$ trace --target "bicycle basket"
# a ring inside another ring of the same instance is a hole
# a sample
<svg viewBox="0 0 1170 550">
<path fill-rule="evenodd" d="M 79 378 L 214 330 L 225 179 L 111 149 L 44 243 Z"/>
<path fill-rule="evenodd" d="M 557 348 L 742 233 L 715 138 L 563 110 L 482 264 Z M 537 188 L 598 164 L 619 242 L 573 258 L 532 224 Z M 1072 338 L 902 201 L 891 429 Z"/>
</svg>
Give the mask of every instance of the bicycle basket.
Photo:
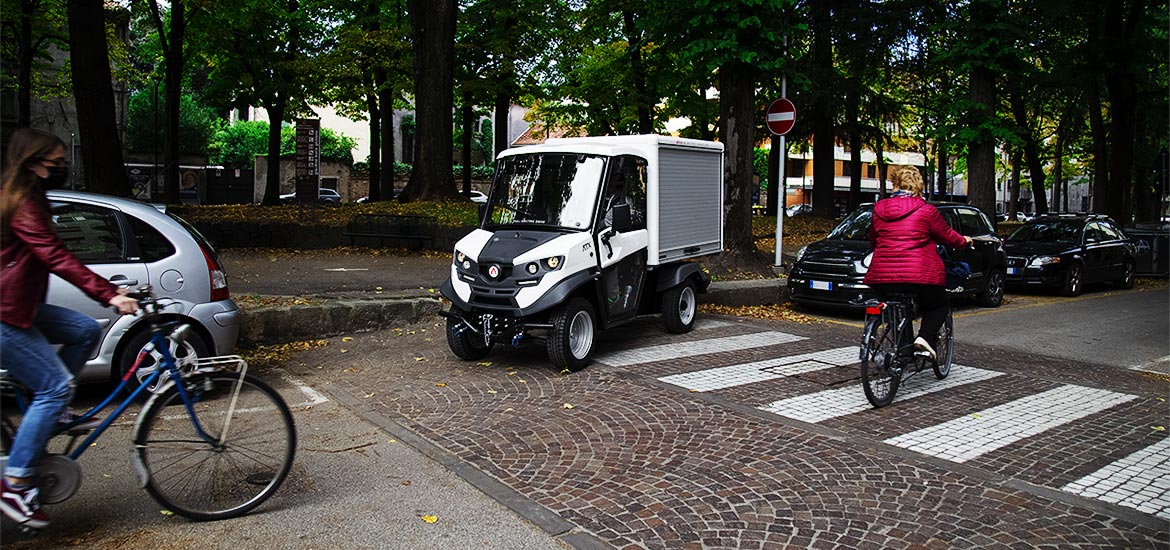
<svg viewBox="0 0 1170 550">
<path fill-rule="evenodd" d="M 953 260 L 944 259 L 944 265 L 946 272 L 946 287 L 949 289 L 954 289 L 965 285 L 967 282 L 972 272 L 969 265 L 965 262 Z"/>
</svg>

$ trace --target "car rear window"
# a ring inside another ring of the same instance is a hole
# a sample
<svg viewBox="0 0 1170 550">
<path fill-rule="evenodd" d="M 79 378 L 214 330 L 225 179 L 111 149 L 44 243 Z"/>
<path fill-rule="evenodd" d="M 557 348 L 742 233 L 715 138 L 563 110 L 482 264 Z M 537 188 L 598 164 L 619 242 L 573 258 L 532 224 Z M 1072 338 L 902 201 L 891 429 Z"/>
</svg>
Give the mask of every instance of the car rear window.
<svg viewBox="0 0 1170 550">
<path fill-rule="evenodd" d="M 155 262 L 173 255 L 176 251 L 172 243 L 163 235 L 147 223 L 131 215 L 126 215 L 138 249 L 141 262 L 148 263 Z"/>
</svg>

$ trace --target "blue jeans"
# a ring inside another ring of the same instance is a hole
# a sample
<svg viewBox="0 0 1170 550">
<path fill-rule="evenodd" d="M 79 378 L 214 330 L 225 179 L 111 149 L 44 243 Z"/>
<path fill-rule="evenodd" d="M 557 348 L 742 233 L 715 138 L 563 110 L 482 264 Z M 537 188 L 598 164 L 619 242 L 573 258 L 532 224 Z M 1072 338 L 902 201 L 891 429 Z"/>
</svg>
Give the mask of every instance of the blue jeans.
<svg viewBox="0 0 1170 550">
<path fill-rule="evenodd" d="M 63 412 L 72 398 L 75 373 L 79 372 L 92 351 L 100 334 L 100 328 L 95 320 L 75 311 L 47 304 L 40 304 L 32 326 L 24 329 L 0 322 L 0 365 L 7 371 L 7 375 L 24 384 L 33 394 L 32 402 L 26 411 L 16 434 L 4 474 L 11 477 L 33 477 L 46 444 Z M 54 343 L 62 346 L 59 352 L 53 349 Z"/>
</svg>

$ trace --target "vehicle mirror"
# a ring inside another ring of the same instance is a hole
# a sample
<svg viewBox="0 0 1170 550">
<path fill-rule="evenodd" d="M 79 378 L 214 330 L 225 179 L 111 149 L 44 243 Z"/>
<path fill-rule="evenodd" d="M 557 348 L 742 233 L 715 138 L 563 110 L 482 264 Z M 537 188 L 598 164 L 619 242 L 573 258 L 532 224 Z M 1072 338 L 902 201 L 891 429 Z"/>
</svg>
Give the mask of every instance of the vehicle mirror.
<svg viewBox="0 0 1170 550">
<path fill-rule="evenodd" d="M 613 206 L 612 211 L 612 227 L 616 232 L 621 233 L 628 231 L 632 228 L 631 213 L 630 205 L 625 203 L 620 203 Z"/>
</svg>

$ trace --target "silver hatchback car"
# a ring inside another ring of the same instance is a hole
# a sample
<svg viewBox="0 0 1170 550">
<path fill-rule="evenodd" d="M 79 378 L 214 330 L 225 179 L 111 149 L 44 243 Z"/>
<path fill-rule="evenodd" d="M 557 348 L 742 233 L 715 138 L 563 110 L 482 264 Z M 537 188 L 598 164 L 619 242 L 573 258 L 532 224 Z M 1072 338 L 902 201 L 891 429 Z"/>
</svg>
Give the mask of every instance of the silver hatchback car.
<svg viewBox="0 0 1170 550">
<path fill-rule="evenodd" d="M 167 318 L 192 325 L 193 330 L 180 349 L 171 349 L 182 366 L 199 357 L 229 354 L 234 350 L 240 330 L 240 310 L 230 298 L 226 273 L 213 248 L 192 226 L 177 216 L 166 213 L 165 207 L 110 196 L 70 191 L 52 191 L 48 193 L 55 230 L 67 247 L 92 270 L 115 284 L 134 287 L 150 283 L 157 297 L 168 299 Z M 71 284 L 53 275 L 50 280 L 47 302 L 82 312 L 96 319 L 102 328 L 100 341 L 79 377 L 80 381 L 106 381 L 120 377 L 131 368 L 139 353 L 147 346 L 151 335 L 141 316 L 119 316 L 115 309 L 96 303 Z M 140 380 L 159 366 L 160 356 L 155 352 L 148 355 L 136 375 Z M 165 380 L 160 379 L 154 391 L 161 388 Z"/>
</svg>

